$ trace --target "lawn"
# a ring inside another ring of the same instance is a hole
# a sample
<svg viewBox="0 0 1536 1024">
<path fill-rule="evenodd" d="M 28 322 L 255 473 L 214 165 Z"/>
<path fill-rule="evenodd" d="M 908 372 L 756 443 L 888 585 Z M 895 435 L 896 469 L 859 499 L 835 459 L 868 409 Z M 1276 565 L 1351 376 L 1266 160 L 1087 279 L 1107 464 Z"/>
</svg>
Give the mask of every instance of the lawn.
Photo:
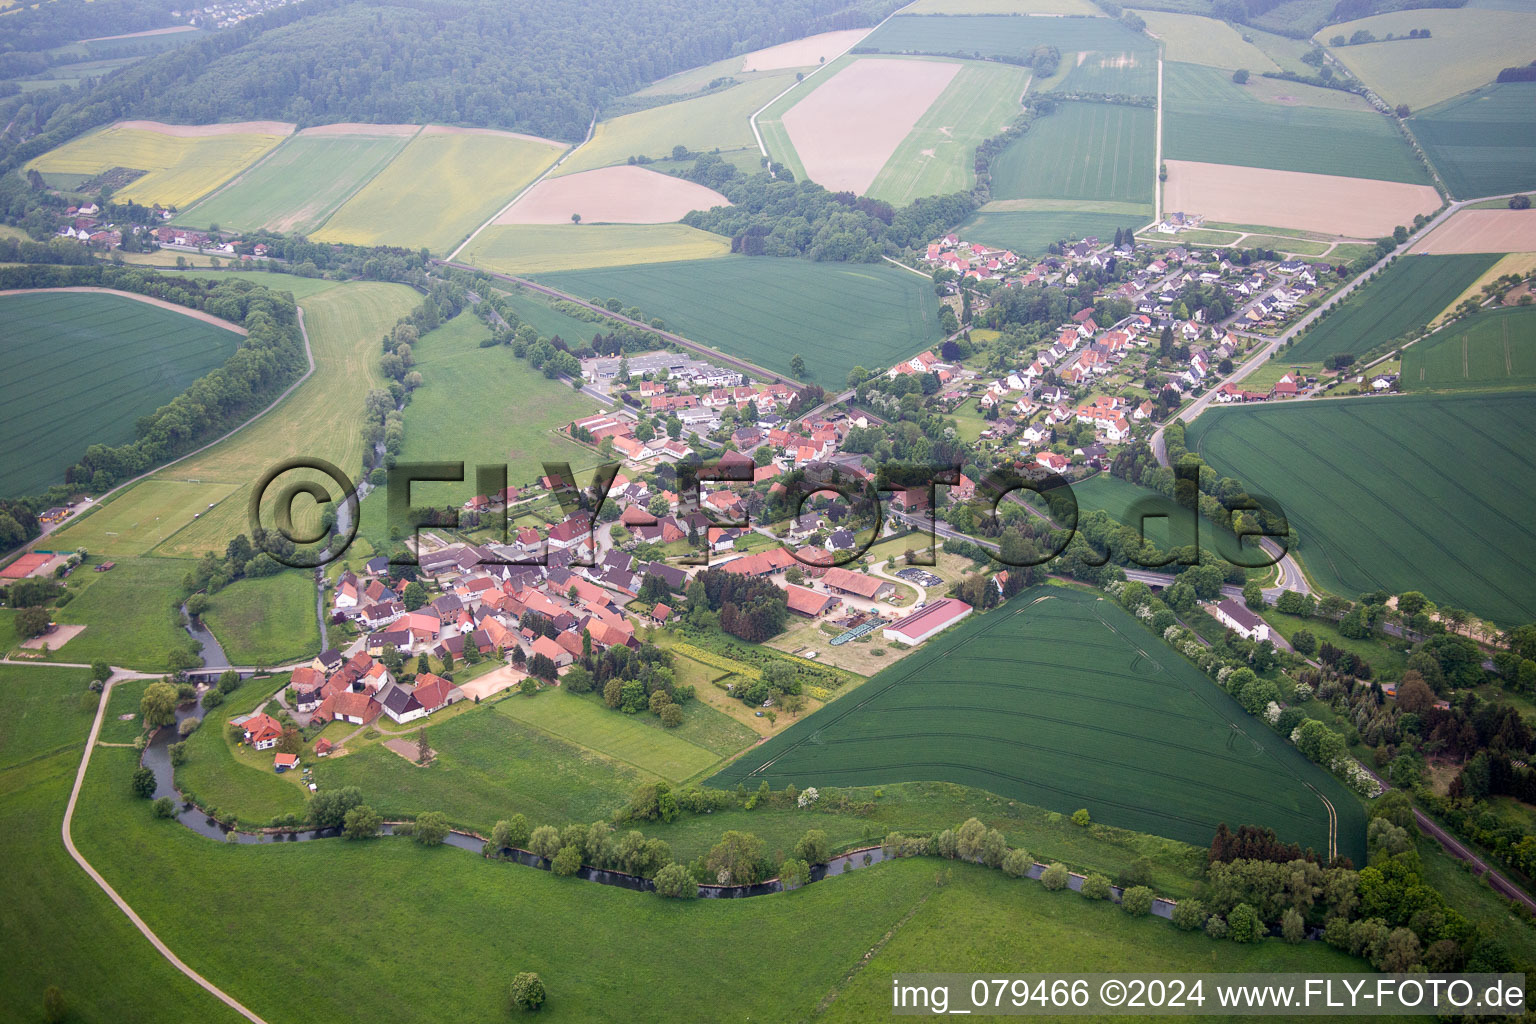
<svg viewBox="0 0 1536 1024">
<path fill-rule="evenodd" d="M 0 297 L 0 322 L 6 323 L 5 344 L 0 350 L 0 433 L 10 441 L 0 455 L 0 494 L 12 498 L 41 491 L 64 480 L 64 470 L 93 444 L 120 445 L 136 439 L 135 423 L 181 393 L 194 381 L 223 364 L 242 342 L 239 334 L 170 309 L 112 294 L 49 291 Z"/>
<path fill-rule="evenodd" d="M 417 368 L 425 380 L 406 408 L 402 461 L 465 461 L 464 483 L 416 484 L 412 489 L 412 502 L 423 504 L 461 503 L 475 494 L 475 465 L 507 465 L 510 484 L 524 486 L 541 476 L 543 460 L 568 462 L 582 468 L 600 461 L 598 454 L 554 431 L 599 410 L 596 401 L 564 384 L 544 377 L 504 346 L 481 348 L 478 343 L 489 335 L 489 329 L 467 312 L 423 337 L 415 347 Z M 490 396 L 516 396 L 516 401 L 493 401 Z M 467 403 L 475 409 L 474 415 L 466 415 Z"/>
<path fill-rule="evenodd" d="M 217 193 L 209 196 L 176 217 L 176 223 L 204 227 L 216 222 L 224 229 L 311 233 L 403 150 L 410 136 L 310 135 L 300 133 L 287 139 L 280 147 Z"/>
<path fill-rule="evenodd" d="M 808 379 L 828 388 L 841 387 L 853 366 L 886 366 L 938 342 L 938 304 L 931 285 L 915 274 L 887 265 L 824 263 L 767 257 L 732 258 L 539 275 L 540 281 L 573 295 L 615 297 L 667 322 L 669 328 L 686 337 L 786 374 L 795 353 L 804 356 Z"/>
<path fill-rule="evenodd" d="M 320 639 L 316 611 L 316 592 L 312 576 L 307 572 L 294 569 L 273 576 L 238 580 L 210 596 L 203 619 L 233 665 L 270 667 L 312 657 L 320 651 Z"/>
<path fill-rule="evenodd" d="M 1461 199 L 1514 192 L 1536 187 L 1536 83 L 1491 84 L 1470 94 L 1415 114 L 1408 123 L 1454 196 Z"/>
<path fill-rule="evenodd" d="M 218 187 L 282 141 L 283 134 L 235 133 L 199 136 L 179 136 L 113 125 L 77 138 L 29 162 L 26 167 L 42 172 L 92 175 L 116 167 L 148 171 L 113 195 L 116 202 L 134 201 L 147 205 L 158 204 L 177 208 L 185 207 Z"/>
<path fill-rule="evenodd" d="M 1008 15 L 950 16 L 940 14 L 895 16 L 861 42 L 859 48 L 889 53 L 906 52 L 945 55 L 1018 57 L 1041 45 L 1053 45 L 1062 53 L 1064 65 L 1082 51 L 1102 53 L 1127 53 L 1156 62 L 1155 42 L 1110 18 L 1019 17 Z"/>
<path fill-rule="evenodd" d="M 98 574 L 87 567 L 71 577 L 71 590 L 79 587 L 77 596 L 54 614 L 55 621 L 62 624 L 87 624 L 87 628 L 50 656 L 50 660 L 77 663 L 104 660 L 114 665 L 149 671 L 164 669 L 169 651 L 191 646 L 191 637 L 180 627 L 178 607 L 183 596 L 182 579 L 193 566 L 191 561 L 148 557 L 117 558 L 114 570 Z"/>
<path fill-rule="evenodd" d="M 1220 822 L 1264 824 L 1286 838 L 1323 851 L 1328 846 L 1329 813 L 1313 789 L 1326 794 L 1339 814 L 1338 850 L 1361 863 L 1364 850 L 1364 821 L 1359 802 L 1114 604 L 1079 590 L 1039 587 L 986 616 L 975 616 L 861 686 L 852 699 L 836 701 L 732 764 L 710 781 L 717 785 L 836 786 L 919 780 L 955 781 L 1067 814 L 1085 806 L 1099 822 L 1203 844 Z"/>
<path fill-rule="evenodd" d="M 1228 70 L 1247 69 L 1256 75 L 1262 72 L 1280 70 L 1264 51 L 1244 39 L 1231 24 L 1214 18 L 1152 10 L 1137 10 L 1137 14 L 1146 21 L 1147 31 L 1162 41 L 1164 60 L 1197 63 Z"/>
<path fill-rule="evenodd" d="M 383 384 L 378 365 L 379 339 L 419 302 L 419 294 L 405 285 L 364 282 L 335 285 L 300 299 L 316 369 L 279 407 L 227 440 L 158 474 L 156 480 L 220 481 L 241 486 L 214 509 L 155 548 L 156 556 L 196 558 L 211 550 L 222 552 L 236 534 L 251 532 L 248 515 L 251 483 L 280 460 L 295 457 L 316 457 L 328 460 L 349 475 L 361 472 L 363 409 L 367 391 Z M 283 486 L 306 475 L 297 471 L 280 477 Z M 321 481 L 338 501 L 337 485 L 322 476 Z M 364 504 L 365 518 L 374 506 Z"/>
<path fill-rule="evenodd" d="M 425 248 L 445 255 L 508 202 L 557 159 L 565 147 L 560 143 L 497 132 L 429 128 L 414 138 L 396 158 L 337 210 L 313 236 L 318 241 Z"/>
<path fill-rule="evenodd" d="M 1515 306 L 1482 311 L 1405 350 L 1401 386 L 1408 391 L 1446 391 L 1520 388 L 1536 385 L 1536 307 Z"/>
<path fill-rule="evenodd" d="M 1348 596 L 1380 587 L 1395 593 L 1419 589 L 1439 603 L 1462 607 L 1506 625 L 1536 619 L 1536 552 L 1529 542 L 1529 506 L 1536 497 L 1536 468 L 1525 440 L 1536 427 L 1536 395 L 1505 394 L 1452 397 L 1427 396 L 1294 403 L 1290 405 L 1217 409 L 1202 415 L 1189 429 L 1189 443 L 1221 473 L 1233 475 L 1282 504 L 1299 541 L 1296 552 L 1323 588 Z"/>
<path fill-rule="evenodd" d="M 0 770 L 9 770 L 66 750 L 78 751 L 99 703 L 99 696 L 88 688 L 90 672 L 82 669 L 0 665 L 0 692 L 6 712 L 0 719 Z"/>
<path fill-rule="evenodd" d="M 667 157 L 678 144 L 696 152 L 756 146 L 748 120 L 751 115 L 795 80 L 795 72 L 787 70 L 780 74 L 768 75 L 704 96 L 665 104 L 599 122 L 590 141 L 580 147 L 555 172 L 562 175 L 626 162 L 630 156 Z"/>
<path fill-rule="evenodd" d="M 1027 69 L 1002 64 L 966 63 L 938 98 L 922 115 L 870 185 L 868 195 L 900 207 L 924 196 L 945 195 L 968 190 L 975 185 L 974 162 L 977 144 L 1008 126 L 1021 112 L 1021 100 L 1030 78 Z"/>
<path fill-rule="evenodd" d="M 979 212 L 955 232 L 962 237 L 1009 249 L 1021 254 L 1035 256 L 1044 254 L 1050 244 L 1065 239 L 1076 240 L 1086 237 L 1111 238 L 1117 229 L 1143 226 L 1152 214 L 1148 204 L 1144 215 L 1137 217 L 1114 213 L 1013 211 Z"/>
<path fill-rule="evenodd" d="M 1248 87 L 1232 83 L 1230 73 L 1196 64 L 1168 63 L 1165 68 L 1164 158 L 1428 184 L 1428 174 L 1389 119 L 1364 107 L 1344 109 L 1265 100 L 1263 91 L 1269 80 L 1254 79 Z M 1290 83 L 1278 83 L 1286 94 L 1305 100 L 1325 90 Z"/>
<path fill-rule="evenodd" d="M 495 288 L 500 289 L 497 293 L 504 303 L 510 304 L 522 322 L 532 325 L 542 336 L 549 338 L 559 336 L 565 339 L 589 339 L 607 328 L 606 320 L 590 323 L 571 316 L 554 308 L 552 300 L 540 294 L 527 291 L 518 286 L 497 282 Z"/>
<path fill-rule="evenodd" d="M 1459 10 L 1403 10 L 1330 26 L 1317 33 L 1320 41 L 1366 29 L 1383 41 L 1343 47 L 1329 47 L 1332 53 L 1391 105 L 1406 104 L 1415 112 L 1491 82 L 1502 68 L 1530 63 L 1531 25 L 1529 12 L 1484 10 L 1469 8 Z M 1405 37 L 1414 28 L 1430 28 L 1431 38 L 1384 41 L 1388 33 Z"/>
<path fill-rule="evenodd" d="M 63 548 L 86 547 L 92 554 L 114 556 L 143 555 L 227 498 L 239 486 L 231 482 L 198 482 L 152 479 L 143 481 L 101 505 L 52 539 Z"/>
<path fill-rule="evenodd" d="M 460 256 L 461 261 L 496 272 L 513 275 L 649 263 L 695 260 L 730 254 L 730 239 L 681 224 L 631 225 L 605 224 L 566 225 L 493 225 L 480 232 Z"/>
<path fill-rule="evenodd" d="M 1397 259 L 1328 313 L 1289 347 L 1283 358 L 1300 362 L 1315 362 L 1337 353 L 1360 354 L 1428 324 L 1498 259 L 1485 254 L 1436 256 L 1411 254 Z"/>
<path fill-rule="evenodd" d="M 1036 120 L 1027 133 L 1007 146 L 991 163 L 992 195 L 999 200 L 1037 198 L 1151 202 L 1155 178 L 1154 155 L 1155 112 L 1147 108 L 1095 103 L 1064 103 L 1052 114 Z"/>
<path fill-rule="evenodd" d="M 1374 673 L 1373 678 L 1391 680 L 1401 678 L 1407 657 L 1400 651 L 1387 645 L 1385 636 L 1360 639 L 1345 637 L 1331 619 L 1317 617 L 1309 618 L 1277 612 L 1272 608 L 1263 613 L 1265 620 L 1289 642 L 1300 629 L 1310 631 L 1320 644 L 1325 642 L 1358 655 L 1371 663 Z"/>
<path fill-rule="evenodd" d="M 279 679 L 249 680 L 223 705 L 208 714 L 205 723 L 186 740 L 186 762 L 175 769 L 176 787 L 204 809 L 216 809 L 225 820 L 235 818 L 254 826 L 264 825 L 274 818 L 293 813 L 303 817 L 307 802 L 305 792 L 293 774 L 280 776 L 273 770 L 273 751 L 256 751 L 243 746 L 237 748 L 228 740 L 226 722 L 235 715 L 260 709 L 279 685 Z M 301 757 L 302 764 L 315 763 L 307 756 Z M 357 726 L 346 726 L 349 733 Z"/>
</svg>

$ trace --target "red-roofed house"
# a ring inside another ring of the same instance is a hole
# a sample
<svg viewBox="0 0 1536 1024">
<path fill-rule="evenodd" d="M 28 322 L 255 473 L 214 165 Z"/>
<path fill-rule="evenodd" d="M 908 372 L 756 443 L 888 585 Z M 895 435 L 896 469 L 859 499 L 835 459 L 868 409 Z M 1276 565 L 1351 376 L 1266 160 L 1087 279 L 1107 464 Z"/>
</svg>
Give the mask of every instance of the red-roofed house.
<svg viewBox="0 0 1536 1024">
<path fill-rule="evenodd" d="M 787 588 L 787 606 L 790 611 L 810 618 L 815 618 L 833 609 L 840 602 L 837 597 L 790 584 Z"/>
<path fill-rule="evenodd" d="M 273 718 L 263 712 L 257 712 L 240 725 L 244 730 L 244 739 L 257 750 L 264 750 L 275 746 L 282 736 L 282 726 Z"/>
</svg>

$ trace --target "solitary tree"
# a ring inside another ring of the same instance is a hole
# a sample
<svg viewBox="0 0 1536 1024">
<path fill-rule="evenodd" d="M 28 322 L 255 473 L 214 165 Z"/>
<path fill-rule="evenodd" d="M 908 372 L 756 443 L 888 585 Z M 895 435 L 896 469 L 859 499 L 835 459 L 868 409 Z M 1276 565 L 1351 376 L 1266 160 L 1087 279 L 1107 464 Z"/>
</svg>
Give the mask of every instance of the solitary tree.
<svg viewBox="0 0 1536 1024">
<path fill-rule="evenodd" d="M 153 729 L 175 723 L 175 709 L 179 699 L 177 687 L 165 682 L 156 682 L 147 686 L 141 700 L 141 717 L 145 729 Z"/>
<path fill-rule="evenodd" d="M 660 868 L 655 877 L 656 893 L 661 896 L 676 899 L 694 899 L 698 894 L 697 884 L 687 868 L 680 864 L 672 863 Z"/>
<path fill-rule="evenodd" d="M 1250 77 L 1250 72 L 1246 69 L 1238 69 L 1233 72 L 1232 77 L 1233 82 L 1240 85 L 1246 85 Z"/>
<path fill-rule="evenodd" d="M 790 367 L 791 373 L 794 377 L 803 379 L 806 371 L 805 363 L 802 355 L 795 353 L 790 360 Z"/>
<path fill-rule="evenodd" d="M 110 676 L 112 671 L 110 665 L 104 661 L 94 661 L 92 664 L 92 679 L 98 681 L 105 682 Z"/>
<path fill-rule="evenodd" d="M 429 745 L 425 727 L 418 728 L 417 743 L 417 755 L 418 764 L 426 764 L 431 757 L 432 751 Z"/>
<path fill-rule="evenodd" d="M 571 216 L 571 220 L 573 224 L 580 224 L 582 218 L 579 213 L 573 213 Z"/>
<path fill-rule="evenodd" d="M 133 772 L 131 783 L 133 791 L 137 796 L 147 799 L 153 796 L 156 786 L 156 781 L 153 773 L 149 768 L 141 766 Z"/>
<path fill-rule="evenodd" d="M 1053 863 L 1044 869 L 1041 878 L 1041 882 L 1047 890 L 1058 891 L 1066 888 L 1069 881 L 1069 873 L 1067 868 L 1059 863 Z"/>
<path fill-rule="evenodd" d="M 521 972 L 514 977 L 510 990 L 510 997 L 513 1009 L 532 1012 L 539 1010 L 546 1000 L 547 994 L 544 986 L 538 974 L 533 972 Z"/>
<path fill-rule="evenodd" d="M 428 846 L 439 845 L 444 841 L 450 830 L 449 823 L 446 817 L 442 812 L 431 811 L 420 814 L 417 818 L 414 825 L 414 837 L 418 843 Z"/>
</svg>

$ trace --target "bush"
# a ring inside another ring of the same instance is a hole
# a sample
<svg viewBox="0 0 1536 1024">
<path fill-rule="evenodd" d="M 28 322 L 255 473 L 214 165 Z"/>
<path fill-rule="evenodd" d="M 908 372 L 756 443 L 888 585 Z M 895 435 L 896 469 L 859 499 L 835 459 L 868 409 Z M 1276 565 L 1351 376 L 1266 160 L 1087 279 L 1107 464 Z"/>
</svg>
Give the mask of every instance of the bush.
<svg viewBox="0 0 1536 1024">
<path fill-rule="evenodd" d="M 515 976 L 510 988 L 510 1000 L 514 1010 L 538 1011 L 547 999 L 547 994 L 539 975 L 533 972 L 521 972 Z"/>
<path fill-rule="evenodd" d="M 671 863 L 661 868 L 654 878 L 657 895 L 674 899 L 692 899 L 698 895 L 697 884 L 688 869 L 681 864 Z"/>
<path fill-rule="evenodd" d="M 555 875 L 568 877 L 576 874 L 581 868 L 581 853 L 575 845 L 566 845 L 560 849 L 551 862 L 551 870 Z"/>
<path fill-rule="evenodd" d="M 1175 906 L 1172 913 L 1172 921 L 1175 926 L 1186 931 L 1193 931 L 1203 926 L 1207 915 L 1203 904 L 1199 899 L 1187 898 L 1178 902 Z"/>
<path fill-rule="evenodd" d="M 1057 891 L 1067 888 L 1069 880 L 1069 873 L 1066 867 L 1059 863 L 1053 863 L 1044 869 L 1040 880 L 1046 889 L 1052 891 Z"/>
<path fill-rule="evenodd" d="M 348 810 L 344 816 L 343 833 L 344 838 L 355 840 L 376 837 L 382 822 L 381 816 L 369 806 L 361 804 Z"/>
<path fill-rule="evenodd" d="M 134 771 L 131 781 L 132 789 L 137 796 L 147 799 L 153 796 L 156 786 L 156 782 L 154 774 L 149 768 L 141 766 Z"/>
<path fill-rule="evenodd" d="M 1246 903 L 1239 903 L 1227 916 L 1228 937 L 1234 942 L 1245 943 L 1258 941 L 1264 934 L 1264 929 L 1258 914 L 1253 907 Z"/>
<path fill-rule="evenodd" d="M 1221 939 L 1226 937 L 1228 933 L 1228 923 L 1219 915 L 1212 915 L 1205 923 L 1205 931 L 1208 936 L 1215 939 Z"/>
<path fill-rule="evenodd" d="M 1002 870 L 1010 877 L 1026 877 L 1033 865 L 1033 861 L 1027 851 L 1020 849 L 1013 849 L 1006 854 L 1002 863 Z"/>
<path fill-rule="evenodd" d="M 415 821 L 414 830 L 414 837 L 418 843 L 428 846 L 439 845 L 444 841 L 450 830 L 448 819 L 443 813 L 434 811 L 421 813 Z"/>
<path fill-rule="evenodd" d="M 200 724 L 201 720 L 194 717 L 189 717 L 184 719 L 178 724 L 177 729 L 178 735 L 184 739 L 196 731 Z"/>
<path fill-rule="evenodd" d="M 1108 900 L 1112 894 L 1112 889 L 1110 880 L 1102 874 L 1094 873 L 1088 875 L 1083 882 L 1080 892 L 1086 898 L 1092 900 Z"/>
<path fill-rule="evenodd" d="M 1086 808 L 1082 808 L 1072 813 L 1072 822 L 1081 827 L 1085 827 L 1090 824 L 1091 820 L 1090 814 Z"/>
<path fill-rule="evenodd" d="M 1145 916 L 1150 913 L 1155 899 L 1153 891 L 1145 886 L 1134 886 L 1123 891 L 1121 904 L 1122 909 L 1127 913 L 1133 916 Z"/>
<path fill-rule="evenodd" d="M 498 850 L 508 847 L 520 847 L 528 841 L 529 831 L 525 815 L 517 814 L 510 819 L 498 821 L 493 829 L 492 844 Z"/>
<path fill-rule="evenodd" d="M 174 800 L 169 795 L 156 800 L 152 806 L 156 817 L 167 819 L 174 818 L 176 814 L 176 805 Z"/>
</svg>

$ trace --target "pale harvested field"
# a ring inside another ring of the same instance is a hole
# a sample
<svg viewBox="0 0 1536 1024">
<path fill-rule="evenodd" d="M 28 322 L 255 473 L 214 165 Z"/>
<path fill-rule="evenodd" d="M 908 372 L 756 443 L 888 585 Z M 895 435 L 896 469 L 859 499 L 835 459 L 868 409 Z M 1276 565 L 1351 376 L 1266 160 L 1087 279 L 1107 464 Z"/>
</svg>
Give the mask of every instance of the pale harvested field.
<svg viewBox="0 0 1536 1024">
<path fill-rule="evenodd" d="M 1437 324 L 1455 311 L 1462 302 L 1469 298 L 1480 295 L 1482 286 L 1503 276 L 1514 274 L 1523 277 L 1536 271 L 1536 251 L 1522 253 L 1518 252 L 1505 255 L 1473 282 L 1431 322 L 1431 326 Z"/>
<path fill-rule="evenodd" d="M 1522 253 L 1536 251 L 1536 210 L 1461 210 L 1432 232 L 1415 250 L 1435 254 L 1484 253 Z"/>
<path fill-rule="evenodd" d="M 1167 160 L 1168 179 L 1164 187 L 1164 210 L 1204 214 L 1206 221 L 1301 229 L 1332 236 L 1377 237 L 1389 234 L 1397 224 L 1410 224 L 1415 213 L 1431 213 L 1441 205 L 1440 197 L 1432 186 L 1209 163 Z"/>
<path fill-rule="evenodd" d="M 303 129 L 298 134 L 302 136 L 348 136 L 353 135 L 387 137 L 408 137 L 417 133 L 422 126 L 409 124 L 336 123 Z"/>
<path fill-rule="evenodd" d="M 118 122 L 113 128 L 146 131 L 181 138 L 193 138 L 240 134 L 285 135 L 292 133 L 296 126 L 292 123 L 276 121 L 255 121 L 194 125 L 178 125 L 146 120 L 127 120 Z"/>
<path fill-rule="evenodd" d="M 526 672 L 505 665 L 473 680 L 458 685 L 469 700 L 484 699 L 496 693 L 516 685 L 526 676 Z"/>
<path fill-rule="evenodd" d="M 962 67 L 950 62 L 862 58 L 854 61 L 789 109 L 780 120 L 810 178 L 830 190 L 866 191 L 889 158 Z"/>
<path fill-rule="evenodd" d="M 86 625 L 74 625 L 58 624 L 52 633 L 22 641 L 21 647 L 30 650 L 40 650 L 46 645 L 51 650 L 57 650 L 63 647 L 71 640 L 86 629 Z"/>
<path fill-rule="evenodd" d="M 243 336 L 248 335 L 248 330 L 244 327 L 204 311 L 194 309 L 155 297 L 129 292 L 93 286 L 69 286 L 57 288 L 44 289 L 36 288 L 0 290 L 0 296 L 27 294 L 45 291 L 52 293 L 61 292 L 99 293 L 112 295 L 160 307 L 210 324 Z"/>
<path fill-rule="evenodd" d="M 637 166 L 624 165 L 592 170 L 539 182 L 498 217 L 495 224 L 568 224 L 573 214 L 580 214 L 583 223 L 648 224 L 676 222 L 689 212 L 729 204 L 726 197 L 702 185 Z"/>
<path fill-rule="evenodd" d="M 186 25 L 177 25 L 168 27 L 136 32 L 98 37 L 82 40 L 82 42 L 98 42 L 133 38 L 148 37 L 197 31 L 196 26 Z"/>
<path fill-rule="evenodd" d="M 784 43 L 746 54 L 740 70 L 749 72 L 813 66 L 842 54 L 871 32 L 870 27 L 827 32 Z"/>
<path fill-rule="evenodd" d="M 1103 16 L 1103 11 L 1087 0 L 918 0 L 901 10 L 903 14 L 983 15 L 1074 16 Z"/>
<path fill-rule="evenodd" d="M 529 134 L 512 132 L 486 128 L 465 127 L 438 125 L 427 125 L 422 131 L 423 136 L 444 135 L 469 135 L 508 139 L 513 139 L 538 143 L 562 149 L 566 147 L 564 143 Z"/>
</svg>

